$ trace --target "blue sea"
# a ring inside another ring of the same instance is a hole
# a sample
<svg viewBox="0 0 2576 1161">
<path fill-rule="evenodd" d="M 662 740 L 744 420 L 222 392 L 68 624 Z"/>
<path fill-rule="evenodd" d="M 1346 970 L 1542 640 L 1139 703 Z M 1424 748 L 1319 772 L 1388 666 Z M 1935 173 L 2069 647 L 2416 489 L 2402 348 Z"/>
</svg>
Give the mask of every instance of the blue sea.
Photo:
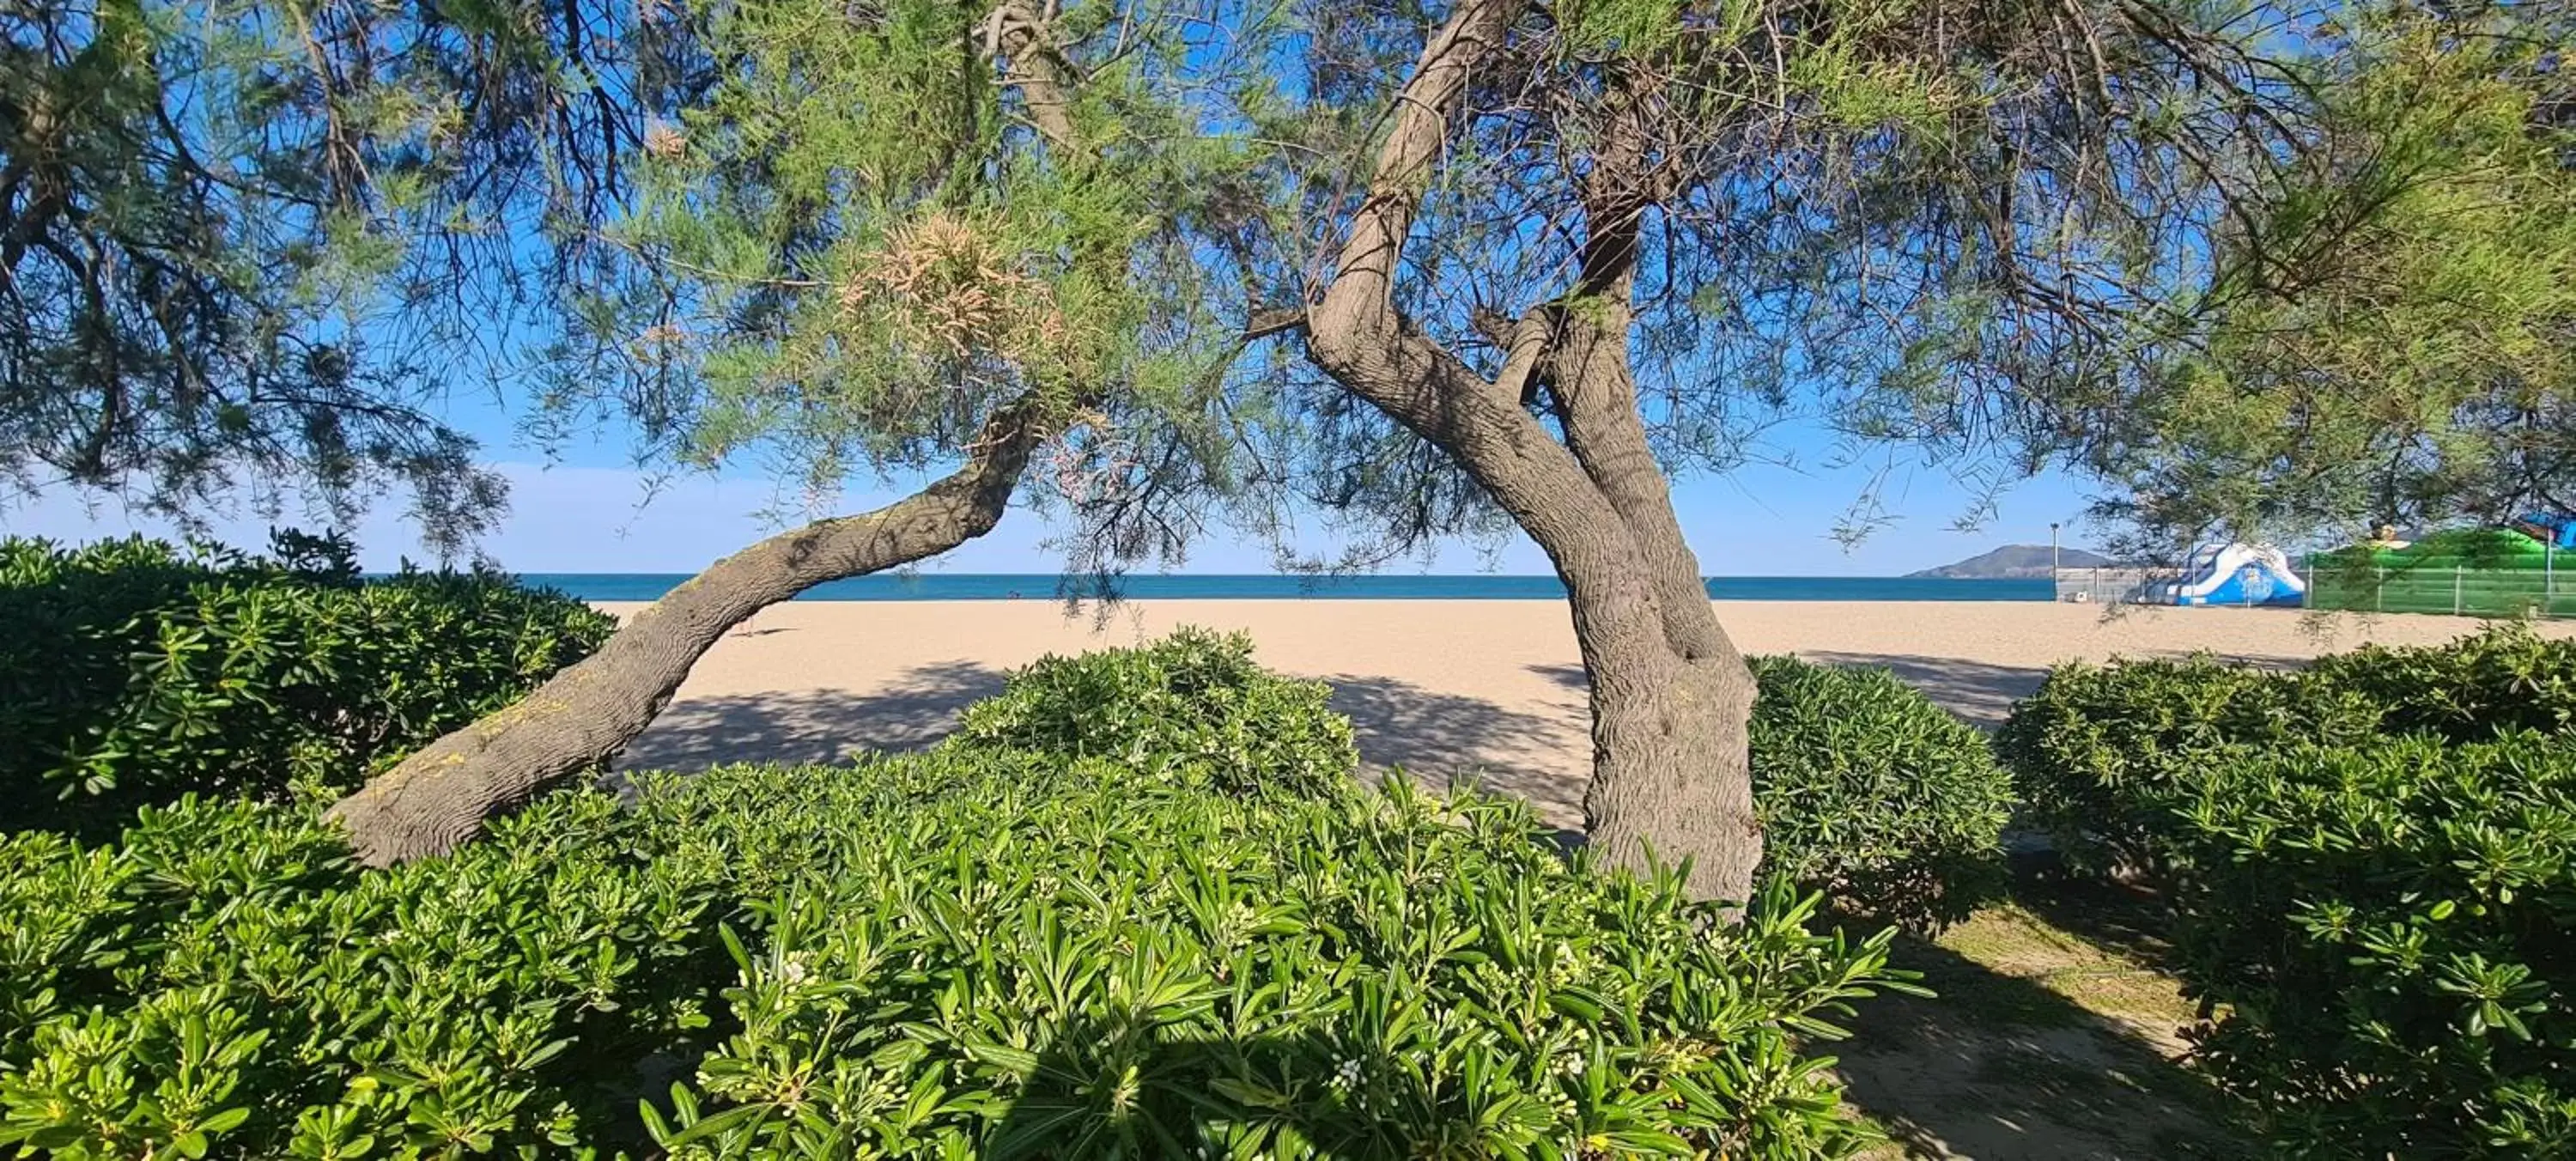
<svg viewBox="0 0 2576 1161">
<path fill-rule="evenodd" d="M 1118 591 L 1129 599 L 1560 600 L 1565 591 L 1553 576 L 1459 575 L 1367 575 L 1323 578 L 1288 575 L 1179 575 L 1137 574 L 1119 578 Z M 1987 580 L 1856 577 L 1712 577 L 1705 582 L 1712 598 L 1723 600 L 1810 601 L 2048 601 L 2054 598 L 2051 580 Z M 1061 595 L 1063 579 L 1053 574 L 924 574 L 910 576 L 878 574 L 819 585 L 795 599 L 816 601 L 1049 600 Z M 653 601 L 689 577 L 685 574 L 607 573 L 531 573 L 521 579 L 591 601 Z"/>
</svg>

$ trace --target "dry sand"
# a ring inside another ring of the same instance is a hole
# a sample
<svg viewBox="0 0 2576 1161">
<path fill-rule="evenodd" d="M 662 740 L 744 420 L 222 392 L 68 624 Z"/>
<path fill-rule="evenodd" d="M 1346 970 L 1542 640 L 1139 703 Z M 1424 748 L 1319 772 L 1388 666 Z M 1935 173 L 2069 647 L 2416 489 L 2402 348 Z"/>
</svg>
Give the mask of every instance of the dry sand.
<svg viewBox="0 0 2576 1161">
<path fill-rule="evenodd" d="M 1071 620 L 1051 601 L 1009 602 L 799 602 L 776 606 L 739 628 L 702 659 L 668 711 L 627 753 L 626 767 L 689 769 L 734 760 L 829 760 L 859 749 L 904 749 L 933 742 L 951 727 L 957 707 L 997 691 L 1007 670 L 1043 656 L 1131 644 L 1184 624 L 1250 632 L 1270 668 L 1331 681 L 1371 766 L 1403 765 L 1431 782 L 1471 776 L 1530 798 L 1554 824 L 1574 824 L 1589 754 L 1583 678 L 1566 608 L 1560 601 L 1245 600 L 1136 602 L 1111 611 L 1104 625 L 1088 612 Z M 2258 663 L 2289 664 L 2370 641 L 2431 644 L 2476 630 L 2481 621 L 2442 617 L 2316 618 L 2279 610 L 2199 609 L 2130 610 L 2107 620 L 2099 607 L 2031 602 L 1725 602 L 1716 611 L 1738 645 L 1749 653 L 1793 653 L 1820 662 L 1884 665 L 1966 718 L 1990 726 L 2057 661 L 2209 651 Z M 2544 627 L 2544 632 L 2576 637 L 2576 623 Z M 602 604 L 621 616 L 639 605 Z"/>
</svg>

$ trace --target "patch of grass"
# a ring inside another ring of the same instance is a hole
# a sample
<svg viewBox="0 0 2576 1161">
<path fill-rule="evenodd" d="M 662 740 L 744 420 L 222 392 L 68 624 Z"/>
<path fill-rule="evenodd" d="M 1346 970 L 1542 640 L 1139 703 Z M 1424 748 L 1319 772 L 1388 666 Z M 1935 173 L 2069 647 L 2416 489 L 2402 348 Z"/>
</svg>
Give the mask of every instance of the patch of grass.
<svg viewBox="0 0 2576 1161">
<path fill-rule="evenodd" d="M 2250 1156 L 2231 1124 L 2233 1110 L 2204 1080 L 2182 1064 L 2182 1031 L 2198 1015 L 2172 978 L 2160 972 L 2141 906 L 2119 899 L 2068 899 L 2052 884 L 2025 883 L 2017 899 L 1987 908 L 1931 940 L 1900 940 L 1895 963 L 1920 972 L 1937 998 L 1886 997 L 1864 1006 L 1855 1039 L 1837 1048 L 1852 1105 L 1862 1119 L 1891 1138 L 1872 1158 L 2177 1158 Z M 2107 940 L 2092 937 L 2096 929 L 2121 933 Z"/>
<path fill-rule="evenodd" d="M 2181 1030 L 2197 1020 L 2196 1006 L 2182 994 L 2178 982 L 2129 949 L 2100 944 L 2053 923 L 2019 900 L 1988 908 L 1942 935 L 1934 944 L 1956 957 L 1923 956 L 1926 981 L 1947 1003 L 1984 1020 L 2035 1027 L 2066 1027 L 2094 1019 L 2112 1020 L 2159 1048 L 2175 1054 L 2182 1050 Z"/>
</svg>

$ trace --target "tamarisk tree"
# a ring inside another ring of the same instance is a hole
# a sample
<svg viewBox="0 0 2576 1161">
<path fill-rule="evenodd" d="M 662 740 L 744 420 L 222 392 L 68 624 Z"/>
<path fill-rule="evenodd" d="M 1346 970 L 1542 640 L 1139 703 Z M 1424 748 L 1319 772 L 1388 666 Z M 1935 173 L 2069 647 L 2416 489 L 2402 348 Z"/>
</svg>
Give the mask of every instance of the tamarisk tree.
<svg viewBox="0 0 2576 1161">
<path fill-rule="evenodd" d="M 2250 301 L 2295 302 L 2346 255 L 2387 203 L 2346 194 L 2370 181 L 2405 183 L 2366 128 L 2336 116 L 2358 35 L 2325 21 L 2369 6 L 2102 0 L 2000 5 L 1979 0 L 1459 0 L 1426 20 L 1408 5 L 1334 4 L 1302 8 L 1301 82 L 1245 97 L 1283 188 L 1257 241 L 1233 252 L 1278 334 L 1297 336 L 1305 362 L 1237 384 L 1312 422 L 1283 427 L 1260 474 L 1288 497 L 1339 508 L 1389 551 L 1505 517 L 1544 549 L 1566 589 L 1590 687 L 1594 763 L 1583 803 L 1591 842 L 1620 864 L 1691 859 L 1694 891 L 1744 899 L 1763 850 L 1747 773 L 1745 728 L 1756 687 L 1712 608 L 1668 493 L 1667 472 L 1724 464 L 1767 418 L 1803 410 L 1859 443 L 1884 443 L 2006 478 L 2053 462 L 2102 469 L 2120 456 L 2130 409 L 2171 401 L 2179 367 L 2227 357 L 2210 339 L 2228 310 Z"/>
<path fill-rule="evenodd" d="M 765 450 L 821 495 L 858 469 L 951 469 L 917 493 L 874 511 L 807 522 L 726 557 L 634 616 L 599 650 L 509 708 L 436 741 L 333 807 L 363 858 L 378 864 L 442 852 L 544 786 L 608 760 L 651 722 L 704 651 L 752 613 L 822 582 L 889 569 L 944 552 L 990 530 L 1032 473 L 1080 503 L 1116 487 L 1125 504 L 1090 506 L 1089 536 L 1108 551 L 1146 552 L 1172 541 L 1173 509 L 1137 498 L 1124 479 L 1147 470 L 1130 450 L 1147 428 L 1174 447 L 1235 344 L 1187 292 L 1196 279 L 1181 231 L 1196 204 L 1222 188 L 1228 150 L 1185 124 L 1156 81 L 1186 50 L 1176 29 L 1127 14 L 1006 1 L 992 8 L 898 0 L 876 5 L 722 3 L 646 9 L 610 39 L 624 60 L 660 60 L 660 100 L 647 97 L 641 65 L 616 80 L 639 121 L 608 211 L 550 225 L 580 255 L 562 333 L 544 358 L 547 415 L 603 414 L 635 422 L 655 454 L 692 466 Z"/>
<path fill-rule="evenodd" d="M 413 29 L 396 44 L 369 36 L 362 24 L 370 6 L 272 6 L 256 0 L 183 5 L 108 1 L 0 5 L 0 473 L 19 495 L 66 486 L 190 525 L 241 488 L 273 507 L 300 497 L 343 521 L 387 486 L 406 488 L 426 538 L 444 553 L 461 553 L 501 510 L 501 480 L 476 464 L 474 442 L 438 419 L 438 397 L 456 384 L 431 351 L 443 341 L 425 304 L 453 304 L 485 234 L 443 191 L 467 171 L 497 178 L 480 186 L 497 195 L 525 159 L 519 102 L 525 93 L 491 83 L 490 39 L 468 28 Z M 324 60 L 363 58 L 364 82 Z"/>
<path fill-rule="evenodd" d="M 2439 528 L 2460 521 L 2499 523 L 2534 510 L 2576 512 L 2576 63 L 2576 9 L 2504 2 L 2353 12 L 2334 31 L 2344 49 L 2315 68 L 2318 145 L 2285 185 L 2280 207 L 2239 245 L 2297 271 L 2295 280 L 2245 277 L 2213 288 L 2190 336 L 2151 388 L 2103 393 L 2075 444 L 2081 465 L 2119 488 L 2099 509 L 2143 557 L 2210 537 L 2356 544 L 2380 526 Z"/>
</svg>

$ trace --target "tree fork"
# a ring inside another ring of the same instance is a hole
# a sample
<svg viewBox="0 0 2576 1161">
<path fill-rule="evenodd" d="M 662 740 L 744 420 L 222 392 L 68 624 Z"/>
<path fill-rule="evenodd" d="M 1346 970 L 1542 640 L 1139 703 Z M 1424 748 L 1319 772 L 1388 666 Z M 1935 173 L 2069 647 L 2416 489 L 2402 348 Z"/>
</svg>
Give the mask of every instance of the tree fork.
<svg viewBox="0 0 2576 1161">
<path fill-rule="evenodd" d="M 1580 252 L 1581 307 L 1562 311 L 1557 340 L 1542 356 L 1567 448 L 1620 518 L 1655 596 L 1673 674 L 1650 684 L 1596 682 L 1593 700 L 1596 721 L 1655 718 L 1656 733 L 1601 752 L 1584 800 L 1588 831 L 1614 861 L 1635 861 L 1646 853 L 1692 855 L 1694 884 L 1709 884 L 1739 899 L 1749 892 L 1764 850 L 1749 766 L 1749 722 L 1759 688 L 1710 606 L 1698 561 L 1680 527 L 1665 472 L 1654 455 L 1640 413 L 1628 345 L 1640 229 L 1659 192 L 1636 109 L 1657 94 L 1637 91 L 1655 81 L 1628 74 L 1619 86 L 1630 106 L 1613 120 L 1580 192 L 1587 230 Z"/>
<path fill-rule="evenodd" d="M 1444 147 L 1447 123 L 1478 64 L 1503 43 L 1521 8 L 1517 0 L 1466 0 L 1429 36 L 1416 69 L 1396 97 L 1367 191 L 1340 247 L 1335 276 L 1307 316 L 1308 355 L 1339 382 L 1456 459 L 1548 554 L 1565 586 L 1592 691 L 1594 767 L 1585 798 L 1587 831 L 1612 863 L 1642 870 L 1650 860 L 1690 860 L 1689 890 L 1701 897 L 1745 901 L 1762 849 L 1745 757 L 1745 731 L 1752 703 L 1752 678 L 1714 620 L 1657 464 L 1647 449 L 1625 365 L 1626 278 L 1612 270 L 1614 287 L 1586 285 L 1595 302 L 1557 312 L 1565 322 L 1598 304 L 1610 308 L 1578 359 L 1556 350 L 1566 339 L 1546 336 L 1543 312 L 1514 327 L 1503 383 L 1490 382 L 1404 319 L 1393 292 L 1394 276 L 1425 178 Z M 1561 445 L 1523 408 L 1525 387 L 1541 361 L 1548 364 L 1550 391 L 1581 412 Z M 1623 257 L 1616 245 L 1590 248 L 1598 266 Z"/>
</svg>

